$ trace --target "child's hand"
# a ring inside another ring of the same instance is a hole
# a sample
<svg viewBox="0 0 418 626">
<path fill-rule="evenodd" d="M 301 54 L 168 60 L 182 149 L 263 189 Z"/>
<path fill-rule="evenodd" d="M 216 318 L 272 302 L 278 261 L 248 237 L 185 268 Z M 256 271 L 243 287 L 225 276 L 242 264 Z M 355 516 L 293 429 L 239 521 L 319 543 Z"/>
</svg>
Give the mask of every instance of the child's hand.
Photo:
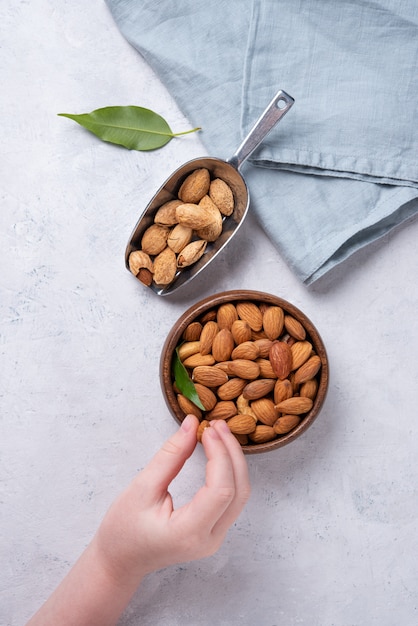
<svg viewBox="0 0 418 626">
<path fill-rule="evenodd" d="M 239 515 L 250 495 L 250 489 L 247 466 L 241 447 L 223 420 L 212 421 L 210 427 L 204 431 L 202 442 L 208 461 L 206 471 L 206 482 L 189 503 L 174 511 L 168 487 L 195 449 L 198 419 L 191 415 L 186 417 L 177 433 L 172 436 L 144 469 L 137 476 L 110 508 L 99 529 L 94 540 L 98 554 L 107 570 L 122 584 L 138 584 L 145 574 L 172 564 L 198 559 L 213 554 L 221 545 L 228 529 Z"/>
</svg>

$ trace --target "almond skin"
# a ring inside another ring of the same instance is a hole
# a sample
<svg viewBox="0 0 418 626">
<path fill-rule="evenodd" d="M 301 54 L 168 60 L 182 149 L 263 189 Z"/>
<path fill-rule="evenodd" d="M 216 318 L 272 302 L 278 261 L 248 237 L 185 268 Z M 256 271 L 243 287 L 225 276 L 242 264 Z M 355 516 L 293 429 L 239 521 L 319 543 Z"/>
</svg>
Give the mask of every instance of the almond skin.
<svg viewBox="0 0 418 626">
<path fill-rule="evenodd" d="M 192 376 L 193 381 L 201 384 L 207 387 L 212 388 L 217 387 L 225 383 L 228 379 L 228 375 L 223 371 L 215 366 L 199 366 L 193 369 Z"/>
<path fill-rule="evenodd" d="M 227 421 L 227 423 L 232 433 L 237 434 L 248 434 L 253 433 L 256 427 L 256 423 L 251 415 L 240 414 L 233 417 Z"/>
<path fill-rule="evenodd" d="M 318 387 L 318 383 L 316 379 L 312 378 L 307 381 L 300 386 L 299 393 L 300 396 L 311 398 L 313 401 L 315 398 L 317 393 Z"/>
<path fill-rule="evenodd" d="M 181 409 L 185 415 L 192 414 L 196 416 L 200 420 L 202 417 L 202 411 L 191 401 L 187 398 L 181 394 L 177 394 L 177 401 Z"/>
<path fill-rule="evenodd" d="M 192 355 L 200 352 L 200 341 L 189 341 L 181 344 L 177 349 L 180 360 L 183 361 Z"/>
<path fill-rule="evenodd" d="M 261 398 L 265 396 L 272 391 L 275 385 L 275 379 L 263 379 L 259 378 L 247 384 L 244 388 L 242 394 L 247 400 L 255 400 Z"/>
<path fill-rule="evenodd" d="M 272 440 L 277 436 L 272 426 L 262 424 L 256 426 L 255 430 L 249 435 L 250 440 L 254 443 L 265 443 Z"/>
<path fill-rule="evenodd" d="M 263 316 L 259 308 L 255 303 L 251 302 L 240 302 L 236 304 L 236 308 L 238 315 L 241 320 L 247 321 L 252 330 L 256 332 L 261 331 L 263 324 Z"/>
<path fill-rule="evenodd" d="M 202 355 L 209 354 L 212 349 L 212 344 L 215 337 L 219 330 L 218 324 L 214 320 L 210 320 L 203 325 L 200 340 L 200 351 Z"/>
<path fill-rule="evenodd" d="M 234 375 L 244 379 L 250 380 L 254 380 L 259 377 L 260 369 L 258 364 L 253 361 L 242 359 L 237 359 L 230 362 L 230 370 Z"/>
<path fill-rule="evenodd" d="M 231 330 L 234 340 L 237 345 L 251 340 L 251 329 L 248 323 L 242 320 L 235 320 L 231 326 Z"/>
<path fill-rule="evenodd" d="M 261 398 L 256 400 L 251 403 L 251 408 L 258 420 L 260 422 L 266 425 L 272 426 L 276 421 L 278 417 L 279 413 L 275 408 L 274 403 L 270 398 Z"/>
<path fill-rule="evenodd" d="M 189 174 L 183 182 L 178 192 L 178 197 L 185 203 L 197 203 L 209 192 L 210 182 L 210 176 L 209 171 L 205 168 L 195 169 L 191 174 Z"/>
<path fill-rule="evenodd" d="M 241 395 L 244 388 L 247 384 L 247 381 L 239 378 L 232 378 L 217 389 L 217 394 L 220 400 L 232 400 L 236 398 Z"/>
<path fill-rule="evenodd" d="M 227 303 L 222 305 L 218 308 L 217 315 L 217 322 L 220 329 L 224 328 L 231 329 L 233 324 L 238 318 L 238 314 L 235 305 L 231 303 Z"/>
<path fill-rule="evenodd" d="M 283 380 L 288 377 L 292 366 L 292 356 L 291 349 L 288 344 L 282 341 L 274 341 L 269 352 L 269 357 L 273 370 L 279 379 Z"/>
<path fill-rule="evenodd" d="M 219 362 L 228 361 L 234 348 L 234 342 L 231 331 L 226 328 L 222 328 L 215 336 L 213 340 L 212 347 L 212 354 L 215 361 Z"/>
<path fill-rule="evenodd" d="M 306 336 L 306 331 L 302 324 L 296 319 L 293 316 L 287 315 L 284 318 L 284 325 L 287 331 L 290 335 L 296 339 L 301 341 L 305 340 Z"/>
<path fill-rule="evenodd" d="M 275 404 L 279 404 L 281 402 L 293 396 L 293 387 L 291 382 L 287 379 L 282 380 L 278 379 L 275 384 L 273 395 Z"/>
<path fill-rule="evenodd" d="M 255 360 L 259 357 L 259 349 L 255 343 L 251 341 L 247 341 L 240 344 L 234 348 L 231 355 L 232 360 L 238 359 L 242 359 Z"/>
<path fill-rule="evenodd" d="M 263 339 L 258 339 L 254 340 L 254 342 L 257 346 L 259 349 L 261 359 L 262 358 L 268 358 L 269 356 L 269 352 L 273 342 L 270 339 L 266 338 L 261 338 Z"/>
<path fill-rule="evenodd" d="M 206 414 L 206 417 L 209 421 L 215 419 L 228 419 L 236 415 L 237 415 L 237 409 L 236 404 L 232 401 L 221 401 L 216 404 L 214 408 Z"/>
<path fill-rule="evenodd" d="M 210 366 L 215 364 L 215 360 L 212 354 L 204 355 L 199 353 L 196 353 L 184 359 L 183 364 L 186 367 L 192 369 L 198 366 Z"/>
<path fill-rule="evenodd" d="M 200 400 L 206 411 L 209 411 L 213 409 L 218 401 L 216 396 L 214 392 L 209 388 L 199 383 L 195 383 L 195 388 Z"/>
<path fill-rule="evenodd" d="M 314 355 L 309 358 L 300 368 L 296 370 L 294 380 L 295 386 L 306 382 L 315 376 L 319 370 L 321 366 L 321 360 L 318 355 Z"/>
<path fill-rule="evenodd" d="M 137 276 L 141 269 L 148 269 L 152 274 L 153 270 L 153 264 L 151 259 L 149 255 L 144 252 L 139 250 L 135 250 L 130 253 L 128 262 L 130 271 L 136 276 Z"/>
<path fill-rule="evenodd" d="M 266 378 L 277 379 L 277 377 L 273 369 L 269 360 L 264 358 L 258 358 L 255 362 L 259 365 L 260 369 L 260 375 L 262 378 Z"/>
<path fill-rule="evenodd" d="M 276 410 L 282 413 L 295 415 L 299 415 L 310 411 L 313 405 L 313 401 L 309 398 L 305 397 L 291 397 L 275 405 Z"/>
<path fill-rule="evenodd" d="M 298 415 L 294 415 L 288 414 L 289 415 L 284 415 L 278 418 L 274 424 L 273 423 L 273 428 L 276 434 L 280 435 L 288 433 L 300 423 L 301 419 Z"/>
<path fill-rule="evenodd" d="M 292 371 L 297 369 L 306 362 L 311 355 L 312 351 L 312 344 L 308 341 L 297 341 L 291 346 L 292 360 Z"/>
<path fill-rule="evenodd" d="M 191 341 L 199 341 L 201 333 L 203 328 L 201 323 L 196 321 L 197 322 L 191 322 L 187 327 L 183 333 L 182 337 L 186 342 Z"/>
<path fill-rule="evenodd" d="M 282 308 L 278 306 L 269 306 L 265 311 L 263 315 L 263 328 L 266 335 L 270 340 L 276 340 L 281 334 L 283 330 L 285 316 Z"/>
</svg>

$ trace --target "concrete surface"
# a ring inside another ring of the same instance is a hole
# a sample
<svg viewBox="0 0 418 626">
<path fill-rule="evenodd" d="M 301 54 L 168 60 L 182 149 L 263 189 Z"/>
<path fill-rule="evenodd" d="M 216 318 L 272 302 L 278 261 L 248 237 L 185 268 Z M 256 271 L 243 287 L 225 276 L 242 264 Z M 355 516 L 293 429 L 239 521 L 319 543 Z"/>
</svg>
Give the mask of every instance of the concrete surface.
<svg viewBox="0 0 418 626">
<path fill-rule="evenodd" d="M 273 453 L 248 458 L 254 495 L 217 556 L 155 573 L 145 580 L 119 623 L 124 626 L 237 626 L 412 626 L 418 622 L 417 559 L 418 352 L 417 319 L 418 220 L 413 220 L 356 255 L 309 288 L 301 285 L 250 215 L 237 238 L 204 276 L 168 300 L 145 290 L 124 268 L 124 247 L 142 208 L 169 173 L 186 160 L 204 154 L 198 135 L 185 136 L 152 153 L 131 152 L 102 142 L 71 121 L 57 116 L 59 112 L 79 113 L 114 104 L 136 104 L 157 110 L 178 131 L 190 126 L 150 69 L 120 35 L 103 1 L 38 0 L 34 2 L 5 0 L 0 4 L 1 42 L 1 246 L 0 302 L 1 406 L 1 541 L 0 624 L 21 626 L 46 598 L 88 542 L 111 501 L 177 426 L 165 406 L 158 380 L 159 355 L 166 334 L 180 314 L 194 302 L 214 292 L 236 288 L 260 289 L 282 296 L 303 309 L 319 328 L 330 354 L 331 378 L 326 406 L 311 429 L 295 443 Z M 186 500 L 202 482 L 204 463 L 199 449 L 172 488 L 176 503 Z"/>
</svg>

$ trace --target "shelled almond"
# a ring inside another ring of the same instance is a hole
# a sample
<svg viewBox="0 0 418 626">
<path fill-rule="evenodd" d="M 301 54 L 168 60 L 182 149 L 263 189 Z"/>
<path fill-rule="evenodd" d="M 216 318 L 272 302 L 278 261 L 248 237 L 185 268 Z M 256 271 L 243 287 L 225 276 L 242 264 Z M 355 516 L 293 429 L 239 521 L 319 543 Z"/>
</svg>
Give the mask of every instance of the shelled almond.
<svg viewBox="0 0 418 626">
<path fill-rule="evenodd" d="M 178 353 L 192 380 L 205 410 L 193 409 L 193 403 L 185 401 L 184 396 L 178 393 L 178 403 L 183 413 L 193 412 L 204 426 L 199 429 L 199 438 L 212 419 L 224 419 L 241 445 L 249 446 L 275 440 L 289 433 L 300 424 L 313 408 L 318 391 L 320 374 L 322 364 L 320 356 L 315 352 L 313 340 L 301 322 L 277 305 L 242 300 L 219 305 L 191 322 L 183 333 Z"/>
<path fill-rule="evenodd" d="M 131 252 L 128 261 L 130 271 L 146 286 L 166 287 L 172 283 L 178 272 L 194 264 L 204 255 L 208 245 L 214 242 L 222 235 L 224 217 L 232 215 L 234 209 L 234 198 L 232 190 L 226 182 L 218 178 L 212 178 L 208 168 L 199 168 L 190 173 L 181 184 L 178 193 L 178 197 L 166 202 L 157 209 L 153 223 L 143 233 L 139 249 Z"/>
</svg>

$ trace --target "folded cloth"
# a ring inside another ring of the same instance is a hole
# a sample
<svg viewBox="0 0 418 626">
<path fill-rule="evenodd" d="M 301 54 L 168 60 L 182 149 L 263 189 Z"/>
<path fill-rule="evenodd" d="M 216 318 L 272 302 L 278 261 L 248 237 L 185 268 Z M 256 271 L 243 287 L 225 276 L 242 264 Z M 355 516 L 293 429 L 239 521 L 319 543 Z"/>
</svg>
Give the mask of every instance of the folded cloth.
<svg viewBox="0 0 418 626">
<path fill-rule="evenodd" d="M 162 0 L 106 0 L 116 23 L 125 37 L 142 55 L 159 76 L 192 124 L 203 127 L 202 140 L 210 155 L 229 159 L 253 123 L 279 89 L 283 89 L 296 99 L 295 105 L 252 155 L 242 170 L 251 194 L 251 209 L 284 258 L 302 281 L 309 284 L 359 249 L 418 212 L 418 72 L 418 3 L 414 0 L 343 0 L 333 3 L 316 0 L 210 0 L 183 0 L 180 4 Z"/>
</svg>

